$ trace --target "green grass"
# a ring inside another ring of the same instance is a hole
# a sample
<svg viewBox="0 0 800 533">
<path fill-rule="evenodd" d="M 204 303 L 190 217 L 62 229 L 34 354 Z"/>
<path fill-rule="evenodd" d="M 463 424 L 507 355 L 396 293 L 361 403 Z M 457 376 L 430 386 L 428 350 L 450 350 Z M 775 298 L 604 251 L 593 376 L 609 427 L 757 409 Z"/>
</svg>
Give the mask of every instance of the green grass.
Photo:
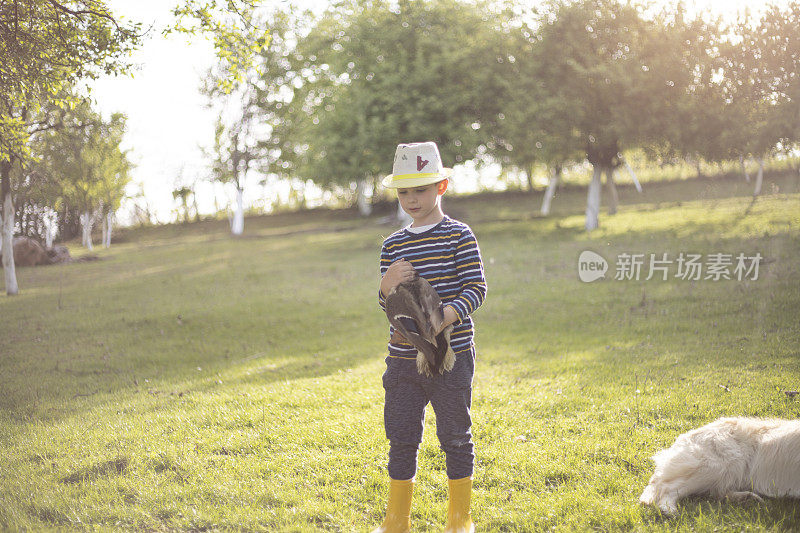
<svg viewBox="0 0 800 533">
<path fill-rule="evenodd" d="M 125 529 L 170 530 L 366 531 L 380 522 L 385 505 L 387 443 L 383 434 L 381 377 L 388 325 L 376 302 L 377 258 L 382 238 L 394 229 L 343 211 L 317 211 L 247 219 L 245 239 L 230 239 L 222 222 L 130 230 L 96 262 L 17 270 L 22 294 L 0 300 L 0 529 Z M 636 502 L 652 471 L 651 455 L 683 432 L 728 414 L 798 418 L 800 402 L 782 393 L 800 387 L 800 181 L 794 174 L 768 178 L 764 195 L 751 205 L 748 186 L 734 179 L 647 183 L 644 196 L 623 186 L 619 214 L 601 216 L 601 228 L 589 235 L 582 231 L 584 191 L 568 187 L 557 194 L 552 218 L 535 216 L 541 197 L 510 193 L 446 199 L 445 211 L 471 224 L 480 241 L 489 287 L 487 302 L 476 313 L 478 358 L 474 388 L 473 429 L 477 458 L 472 509 L 479 531 L 600 530 L 790 530 L 800 528 L 798 502 L 772 500 L 763 505 L 721 503 L 699 498 L 686 501 L 674 519 Z M 579 282 L 576 257 L 589 248 L 613 261 L 618 253 L 760 253 L 768 259 L 756 281 L 619 281 Z M 435 418 L 429 409 L 412 512 L 414 531 L 433 531 L 445 524 L 446 474 L 435 436 Z"/>
</svg>

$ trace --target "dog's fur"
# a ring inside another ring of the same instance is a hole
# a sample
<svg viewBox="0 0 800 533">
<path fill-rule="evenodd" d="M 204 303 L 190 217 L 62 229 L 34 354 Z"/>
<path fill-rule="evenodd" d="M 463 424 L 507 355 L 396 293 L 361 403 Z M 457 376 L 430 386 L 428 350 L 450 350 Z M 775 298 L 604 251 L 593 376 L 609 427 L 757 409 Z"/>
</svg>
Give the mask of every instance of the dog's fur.
<svg viewBox="0 0 800 533">
<path fill-rule="evenodd" d="M 752 498 L 761 501 L 761 496 L 774 497 L 800 497 L 800 420 L 740 418 L 722 418 L 707 425 L 680 435 L 672 446 L 653 455 L 655 471 L 640 498 L 640 503 L 658 506 L 665 514 L 675 514 L 678 500 L 691 495 L 706 494 L 715 498 L 727 498 L 737 501 Z"/>
</svg>

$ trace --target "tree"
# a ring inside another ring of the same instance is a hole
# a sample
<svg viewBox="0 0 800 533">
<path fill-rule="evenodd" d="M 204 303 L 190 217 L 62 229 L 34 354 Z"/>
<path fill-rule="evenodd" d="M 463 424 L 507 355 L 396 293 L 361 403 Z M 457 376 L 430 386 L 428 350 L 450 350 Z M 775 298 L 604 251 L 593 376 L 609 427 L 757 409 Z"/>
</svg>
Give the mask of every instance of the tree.
<svg viewBox="0 0 800 533">
<path fill-rule="evenodd" d="M 109 122 L 104 124 L 100 139 L 94 139 L 90 147 L 94 152 L 93 159 L 99 181 L 97 192 L 102 229 L 102 240 L 104 248 L 110 248 L 112 231 L 116 212 L 125 196 L 125 190 L 131 179 L 130 172 L 132 165 L 127 157 L 127 152 L 121 149 L 122 138 L 125 131 L 126 117 L 120 113 L 112 115 Z"/>
<path fill-rule="evenodd" d="M 119 24 L 102 0 L 10 0 L 0 2 L 0 96 L 0 191 L 3 207 L 3 260 L 7 294 L 18 293 L 13 260 L 14 203 L 11 181 L 14 173 L 19 180 L 29 156 L 29 141 L 32 134 L 52 126 L 47 116 L 38 112 L 45 103 L 67 108 L 75 106 L 80 94 L 63 90 L 83 80 L 96 78 L 99 74 L 118 74 L 127 72 L 131 67 L 128 57 L 141 41 L 140 24 Z M 178 18 L 174 30 L 187 32 L 210 31 L 215 35 L 215 45 L 221 57 L 230 58 L 235 80 L 237 70 L 246 64 L 246 56 L 233 53 L 243 51 L 235 25 L 226 15 L 234 14 L 246 23 L 255 3 L 248 0 L 228 0 L 224 7 L 219 7 L 216 0 L 205 2 L 187 0 L 173 10 Z M 192 17 L 199 22 L 197 28 L 190 25 Z"/>
<path fill-rule="evenodd" d="M 726 103 L 726 111 L 732 117 L 731 121 L 739 126 L 725 136 L 731 150 L 744 157 L 753 156 L 760 163 L 753 194 L 758 197 L 761 190 L 765 158 L 776 150 L 779 142 L 785 146 L 790 146 L 798 141 L 798 121 L 800 117 L 800 86 L 796 76 L 800 69 L 800 4 L 793 1 L 783 10 L 776 6 L 770 6 L 756 26 L 746 17 L 734 27 L 735 38 L 723 48 L 723 87 Z"/>
<path fill-rule="evenodd" d="M 258 0 L 185 0 L 171 11 L 176 18 L 175 24 L 164 31 L 165 35 L 175 32 L 191 35 L 204 34 L 212 38 L 218 60 L 218 68 L 227 75 L 215 77 L 215 89 L 228 95 L 247 82 L 256 63 L 256 57 L 270 43 L 270 31 L 268 26 L 264 26 L 259 18 L 261 12 Z"/>
<path fill-rule="evenodd" d="M 533 174 L 537 164 L 545 164 L 550 170 L 550 178 L 541 209 L 543 215 L 549 214 L 550 205 L 563 168 L 569 162 L 581 160 L 583 156 L 580 136 L 573 126 L 573 102 L 560 93 L 557 87 L 550 87 L 550 80 L 540 77 L 543 58 L 538 56 L 544 50 L 539 44 L 539 37 L 533 27 L 524 19 L 512 36 L 510 47 L 513 59 L 507 91 L 509 95 L 504 99 L 497 134 L 493 156 L 504 165 L 509 164 L 527 172 L 529 190 L 533 191 Z"/>
<path fill-rule="evenodd" d="M 54 206 L 57 202 L 60 189 L 60 185 L 49 176 L 45 175 L 34 169 L 24 173 L 24 177 L 20 182 L 14 194 L 16 198 L 16 212 L 14 218 L 21 234 L 44 241 L 47 247 L 51 247 L 56 233 L 57 219 Z"/>
<path fill-rule="evenodd" d="M 234 18 L 239 24 L 221 28 L 215 25 L 213 31 L 218 52 L 218 63 L 208 74 L 203 90 L 209 101 L 209 105 L 217 108 L 218 114 L 215 131 L 215 141 L 211 150 L 213 179 L 222 183 L 233 183 L 236 189 L 235 207 L 231 227 L 232 234 L 241 235 L 244 228 L 244 185 L 247 174 L 264 153 L 263 144 L 260 140 L 271 125 L 262 123 L 258 111 L 259 100 L 264 92 L 269 90 L 263 81 L 272 77 L 275 69 L 267 59 L 273 59 L 272 25 L 281 20 L 281 13 L 271 19 L 263 13 L 257 10 L 251 2 L 243 2 L 244 11 L 237 8 L 235 3 L 228 3 L 228 9 L 235 12 L 238 18 Z M 203 22 L 209 15 L 202 13 L 198 18 Z"/>
<path fill-rule="evenodd" d="M 183 170 L 182 168 L 176 179 L 172 195 L 174 200 L 179 203 L 175 210 L 176 214 L 176 218 L 179 222 L 181 218 L 184 224 L 189 223 L 193 211 L 195 223 L 200 221 L 200 215 L 197 200 L 196 188 L 199 180 L 196 176 L 194 180 L 189 180 L 185 179 Z"/>
<path fill-rule="evenodd" d="M 487 4 L 448 0 L 392 2 L 378 0 L 365 2 L 344 1 L 331 7 L 298 45 L 299 72 L 303 73 L 302 85 L 291 102 L 295 159 L 299 174 L 312 178 L 322 188 L 343 187 L 360 191 L 374 178 L 388 173 L 396 146 L 402 142 L 429 140 L 437 142 L 445 163 L 452 165 L 471 158 L 480 150 L 489 148 L 493 140 L 490 134 L 498 122 L 508 59 L 495 23 L 500 24 Z"/>
<path fill-rule="evenodd" d="M 317 58 L 304 58 L 296 48 L 312 19 L 311 13 L 296 11 L 275 11 L 270 16 L 267 23 L 271 28 L 269 46 L 263 48 L 258 57 L 259 70 L 257 76 L 252 80 L 253 94 L 252 102 L 254 115 L 261 127 L 257 143 L 259 154 L 257 169 L 264 174 L 272 174 L 282 177 L 295 176 L 298 169 L 298 152 L 305 141 L 297 120 L 300 116 L 293 107 L 298 102 L 295 97 L 304 83 L 302 71 L 306 62 Z"/>
<path fill-rule="evenodd" d="M 62 3 L 55 0 L 11 0 L 0 3 L 0 83 L 0 190 L 3 200 L 3 261 L 7 294 L 18 293 L 13 260 L 14 203 L 11 182 L 15 168 L 18 179 L 29 156 L 29 136 L 42 128 L 50 127 L 47 122 L 36 122 L 41 106 L 47 103 L 68 106 L 75 102 L 64 89 L 79 80 L 96 77 L 101 73 L 121 73 L 130 68 L 127 59 L 130 51 L 138 45 L 140 38 L 137 24 L 123 26 L 117 22 L 101 0 L 74 0 Z"/>
<path fill-rule="evenodd" d="M 190 218 L 189 200 L 193 195 L 192 189 L 184 185 L 177 188 L 172 191 L 173 199 L 180 202 L 180 209 L 176 209 L 179 218 L 182 212 L 183 223 L 188 223 Z"/>
<path fill-rule="evenodd" d="M 541 17 L 538 78 L 542 79 L 548 94 L 562 97 L 570 103 L 571 121 L 584 147 L 587 159 L 593 166 L 592 178 L 588 189 L 585 227 L 589 231 L 598 227 L 601 177 L 605 173 L 611 196 L 610 213 L 615 210 L 616 189 L 613 179 L 614 169 L 621 164 L 620 150 L 649 144 L 661 135 L 658 123 L 669 113 L 679 91 L 680 80 L 673 79 L 672 56 L 657 46 L 667 29 L 657 20 L 649 20 L 640 16 L 635 5 L 619 3 L 615 0 L 577 0 L 557 4 L 552 12 L 546 12 Z"/>
<path fill-rule="evenodd" d="M 724 44 L 723 30 L 720 20 L 702 14 L 691 20 L 686 20 L 682 6 L 678 4 L 673 15 L 668 17 L 662 14 L 660 19 L 666 31 L 660 32 L 652 45 L 661 50 L 669 50 L 670 62 L 662 62 L 662 68 L 672 70 L 669 74 L 677 89 L 674 100 L 669 103 L 669 113 L 659 114 L 658 124 L 651 123 L 649 127 L 655 130 L 651 136 L 651 142 L 643 147 L 649 158 L 666 163 L 671 163 L 684 160 L 695 164 L 701 176 L 701 161 L 722 161 L 730 158 L 730 150 L 724 138 L 731 129 L 738 129 L 741 125 L 730 122 L 730 114 L 726 113 L 720 73 L 723 65 L 720 51 Z"/>
<path fill-rule="evenodd" d="M 91 232 L 95 219 L 100 217 L 103 227 L 103 245 L 109 247 L 114 212 L 119 206 L 130 178 L 129 173 L 131 167 L 126 154 L 120 147 L 125 129 L 125 117 L 121 114 L 113 114 L 107 122 L 84 101 L 71 111 L 63 113 L 59 120 L 59 126 L 41 133 L 36 138 L 37 152 L 41 159 L 33 167 L 38 174 L 49 177 L 50 182 L 58 183 L 58 187 L 49 192 L 58 196 L 51 199 L 50 207 L 54 208 L 60 202 L 79 212 L 83 232 L 82 243 L 92 249 Z"/>
<path fill-rule="evenodd" d="M 0 66 L 0 94 L 2 101 L 0 112 L 0 158 L 7 159 L 12 157 L 25 158 L 28 152 L 27 143 L 30 134 L 46 124 L 30 122 L 42 105 L 47 103 L 71 105 L 76 102 L 74 93 L 62 90 L 80 80 L 94 78 L 103 73 L 122 73 L 128 71 L 129 65 L 125 59 L 140 42 L 139 24 L 120 25 L 101 0 L 75 0 L 61 3 L 54 0 L 13 0 L 0 3 L 0 54 L 4 59 Z"/>
<path fill-rule="evenodd" d="M 231 224 L 231 231 L 233 235 L 242 235 L 244 227 L 244 216 L 243 195 L 245 178 L 257 156 L 255 149 L 255 140 L 251 133 L 251 128 L 254 124 L 250 114 L 246 113 L 230 127 L 224 124 L 221 118 L 217 120 L 213 153 L 212 171 L 214 179 L 222 183 L 232 183 L 235 187 L 236 194 L 234 212 Z"/>
<path fill-rule="evenodd" d="M 151 208 L 147 198 L 144 192 L 144 187 L 142 183 L 138 182 L 134 193 L 131 194 L 127 197 L 131 200 L 132 210 L 131 218 L 132 223 L 141 227 L 151 225 L 158 222 Z"/>
</svg>

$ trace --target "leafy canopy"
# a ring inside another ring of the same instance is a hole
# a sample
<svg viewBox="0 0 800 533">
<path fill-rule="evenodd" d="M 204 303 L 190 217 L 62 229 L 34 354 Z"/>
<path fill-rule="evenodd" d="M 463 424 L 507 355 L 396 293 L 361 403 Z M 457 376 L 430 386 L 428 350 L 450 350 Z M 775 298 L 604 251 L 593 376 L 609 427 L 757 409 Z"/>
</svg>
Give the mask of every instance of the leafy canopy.
<svg viewBox="0 0 800 533">
<path fill-rule="evenodd" d="M 331 7 L 298 46 L 299 71 L 304 74 L 303 84 L 292 102 L 296 153 L 302 154 L 299 171 L 322 184 L 346 184 L 358 179 L 388 173 L 396 145 L 403 142 L 430 140 L 438 143 L 445 164 L 450 165 L 471 158 L 493 141 L 490 132 L 498 121 L 503 83 L 508 62 L 494 26 L 498 19 L 486 4 L 439 0 L 389 2 L 378 0 L 366 2 L 341 2 Z"/>
<path fill-rule="evenodd" d="M 28 154 L 27 141 L 31 132 L 31 121 L 43 104 L 48 103 L 70 107 L 77 103 L 73 92 L 63 90 L 82 80 L 95 78 L 102 74 L 117 74 L 127 72 L 130 67 L 127 58 L 141 40 L 138 23 L 123 25 L 116 21 L 104 3 L 99 0 L 76 0 L 60 2 L 53 0 L 9 0 L 0 2 L 0 84 L 0 160 L 16 157 L 25 158 Z"/>
</svg>

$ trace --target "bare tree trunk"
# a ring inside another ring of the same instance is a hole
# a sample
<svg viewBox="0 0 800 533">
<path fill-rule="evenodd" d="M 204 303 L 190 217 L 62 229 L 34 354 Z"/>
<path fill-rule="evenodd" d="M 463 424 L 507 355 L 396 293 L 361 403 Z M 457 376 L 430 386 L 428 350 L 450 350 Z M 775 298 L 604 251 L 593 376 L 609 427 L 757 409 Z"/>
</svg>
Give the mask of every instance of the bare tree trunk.
<svg viewBox="0 0 800 533">
<path fill-rule="evenodd" d="M 526 172 L 527 182 L 528 188 L 528 192 L 534 192 L 534 166 L 532 163 L 528 168 Z"/>
<path fill-rule="evenodd" d="M 366 196 L 366 190 L 368 186 L 367 179 L 362 179 L 358 181 L 356 191 L 356 198 L 359 214 L 363 217 L 369 216 L 372 211 L 372 207 Z"/>
<path fill-rule="evenodd" d="M 741 168 L 745 178 L 746 182 L 750 183 L 750 176 L 748 172 L 747 171 L 743 155 L 740 155 L 739 158 Z"/>
<path fill-rule="evenodd" d="M 551 173 L 540 211 L 541 215 L 548 216 L 550 212 L 551 203 L 560 179 L 562 169 L 560 165 L 556 165 L 551 168 Z"/>
<path fill-rule="evenodd" d="M 93 250 L 92 239 L 91 235 L 93 219 L 91 211 L 85 211 L 81 217 L 83 240 L 83 244 L 87 249 L 91 251 Z"/>
<path fill-rule="evenodd" d="M 110 248 L 111 244 L 111 238 L 114 219 L 114 211 L 110 210 L 106 215 L 106 239 L 104 243 L 105 248 Z"/>
<path fill-rule="evenodd" d="M 601 176 L 603 170 L 598 164 L 593 167 L 593 176 L 588 188 L 585 226 L 585 230 L 590 231 L 599 227 L 599 220 L 598 220 L 600 204 Z"/>
<path fill-rule="evenodd" d="M 192 189 L 192 200 L 194 212 L 194 221 L 196 222 L 200 222 L 199 207 L 198 208 L 196 189 L 197 185 L 195 184 Z"/>
<path fill-rule="evenodd" d="M 39 213 L 34 215 L 33 220 L 34 227 L 33 230 L 35 234 L 35 235 L 39 236 L 42 229 L 40 223 L 44 215 L 44 214 L 40 209 Z"/>
<path fill-rule="evenodd" d="M 642 187 L 633 169 L 627 161 L 626 159 L 623 159 L 623 162 L 633 181 L 637 190 L 637 192 L 642 193 Z"/>
<path fill-rule="evenodd" d="M 244 223 L 243 206 L 243 187 L 237 187 L 236 207 L 231 225 L 231 230 L 233 235 L 241 235 L 243 232 Z"/>
<path fill-rule="evenodd" d="M 759 164 L 758 171 L 756 177 L 756 182 L 754 191 L 753 196 L 755 197 L 760 195 L 762 186 L 764 169 L 764 160 L 763 156 L 758 158 L 758 166 Z"/>
<path fill-rule="evenodd" d="M 613 175 L 614 171 L 613 167 L 608 167 L 606 170 L 606 181 L 608 189 L 610 194 L 610 198 L 608 210 L 608 214 L 611 215 L 615 214 L 617 212 L 618 204 L 618 194 L 616 186 L 614 180 Z"/>
<path fill-rule="evenodd" d="M 215 218 L 219 215 L 220 211 L 221 211 L 217 196 L 216 191 L 213 191 L 214 197 L 213 196 L 214 202 L 214 214 Z"/>
<path fill-rule="evenodd" d="M 53 230 L 54 222 L 52 219 L 52 214 L 49 210 L 44 220 L 45 242 L 46 248 L 50 249 L 53 246 L 54 234 Z"/>
<path fill-rule="evenodd" d="M 701 158 L 696 154 L 689 154 L 684 157 L 684 161 L 691 166 L 695 168 L 698 178 L 705 177 L 702 171 L 701 162 Z"/>
<path fill-rule="evenodd" d="M 101 213 L 101 231 L 102 229 L 101 245 L 105 247 L 107 238 L 107 221 L 106 216 Z"/>
<path fill-rule="evenodd" d="M 5 285 L 7 295 L 16 295 L 19 291 L 16 275 L 13 253 L 14 210 L 10 181 L 11 161 L 2 161 L 0 164 L 0 193 L 2 193 L 3 201 L 2 248 L 2 263 L 4 271 Z"/>
<path fill-rule="evenodd" d="M 110 248 L 111 240 L 111 234 L 113 219 L 113 211 L 109 211 L 103 215 L 101 220 L 102 228 L 102 246 L 105 248 Z"/>
<path fill-rule="evenodd" d="M 85 213 L 81 213 L 80 217 L 79 218 L 81 229 L 81 244 L 84 248 L 86 245 L 86 231 L 85 226 L 86 228 L 85 217 Z"/>
</svg>

